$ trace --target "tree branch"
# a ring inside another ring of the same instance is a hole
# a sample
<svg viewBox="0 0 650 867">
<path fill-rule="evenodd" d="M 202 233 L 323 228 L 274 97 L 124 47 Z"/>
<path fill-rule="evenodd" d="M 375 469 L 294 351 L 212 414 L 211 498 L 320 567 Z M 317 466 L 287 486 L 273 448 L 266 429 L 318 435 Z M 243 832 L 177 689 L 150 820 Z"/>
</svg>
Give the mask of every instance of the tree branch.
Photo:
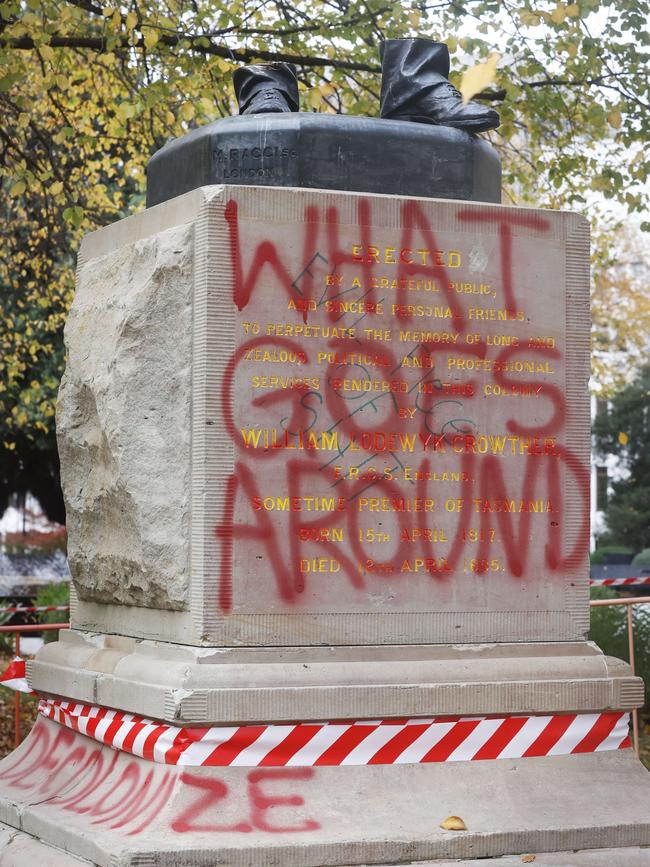
<svg viewBox="0 0 650 867">
<path fill-rule="evenodd" d="M 195 52 L 221 57 L 235 62 L 248 63 L 254 60 L 265 60 L 271 62 L 287 62 L 310 67 L 329 67 L 359 71 L 380 72 L 380 65 L 315 56 L 289 54 L 281 52 L 252 49 L 231 49 L 225 46 L 198 44 L 207 37 L 178 36 L 161 34 L 158 43 L 174 49 L 186 41 Z M 72 37 L 52 35 L 48 45 L 52 48 L 78 48 L 94 50 L 101 53 L 113 50 L 113 46 L 108 47 L 112 39 L 100 36 L 86 37 Z M 0 47 L 27 50 L 37 47 L 31 37 L 24 36 L 19 38 L 7 39 L 0 38 Z M 126 37 L 112 38 L 123 48 L 144 47 L 144 40 L 140 39 L 135 45 L 129 43 Z"/>
<path fill-rule="evenodd" d="M 378 73 L 382 70 L 380 65 L 318 56 L 289 54 L 284 52 L 255 49 L 231 49 L 225 46 L 204 43 L 208 37 L 160 33 L 158 43 L 170 48 L 177 48 L 185 43 L 193 51 L 245 64 L 255 60 L 274 62 L 286 62 L 308 67 L 328 67 L 346 70 Z M 100 53 L 114 50 L 115 42 L 122 48 L 145 48 L 144 39 L 140 38 L 134 46 L 126 36 L 111 37 L 95 36 L 59 36 L 53 33 L 48 44 L 53 48 L 89 49 Z M 620 77 L 615 72 L 592 78 L 575 80 L 555 78 L 549 78 L 538 81 L 520 83 L 522 87 L 538 88 L 551 86 L 572 87 L 583 87 L 603 84 L 607 79 Z M 0 37 L 0 47 L 22 50 L 31 50 L 38 47 L 30 36 L 9 39 Z M 503 101 L 506 96 L 506 89 L 482 91 L 473 98 L 491 101 Z"/>
<path fill-rule="evenodd" d="M 606 75 L 598 76 L 594 78 L 573 80 L 567 79 L 550 78 L 539 81 L 527 82 L 520 82 L 520 87 L 539 88 L 551 86 L 578 87 L 597 85 L 601 85 L 608 79 L 613 77 L 617 79 L 618 75 L 613 73 Z M 495 101 L 503 101 L 506 96 L 506 89 L 500 89 L 498 90 L 485 90 L 473 97 L 473 99 L 479 99 Z"/>
</svg>

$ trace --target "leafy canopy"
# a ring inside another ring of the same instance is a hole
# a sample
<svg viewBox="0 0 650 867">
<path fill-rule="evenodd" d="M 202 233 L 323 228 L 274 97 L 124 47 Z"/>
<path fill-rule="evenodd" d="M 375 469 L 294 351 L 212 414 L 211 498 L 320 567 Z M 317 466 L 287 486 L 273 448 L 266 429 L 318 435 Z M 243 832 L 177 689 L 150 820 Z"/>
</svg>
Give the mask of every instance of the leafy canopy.
<svg viewBox="0 0 650 867">
<path fill-rule="evenodd" d="M 83 233 L 115 220 L 143 205 L 146 159 L 169 138 L 236 111 L 230 80 L 232 69 L 245 62 L 286 60 L 297 64 L 304 110 L 377 115 L 380 77 L 378 46 L 384 36 L 425 35 L 448 42 L 456 84 L 462 71 L 499 52 L 502 56 L 495 83 L 476 97 L 494 104 L 501 111 L 503 125 L 488 137 L 502 152 L 506 200 L 550 207 L 586 207 L 592 191 L 620 202 L 631 212 L 641 212 L 650 159 L 643 142 L 648 138 L 648 0 L 518 0 L 514 2 L 475 0 L 396 2 L 385 0 L 133 0 L 103 6 L 100 0 L 0 0 L 0 145 L 3 167 L 0 200 L 4 244 L 0 256 L 0 426 L 0 509 L 9 490 L 30 489 L 40 497 L 57 471 L 53 427 L 56 388 L 64 362 L 61 333 L 73 289 L 73 254 Z M 60 503 L 51 502 L 50 513 L 60 515 Z"/>
<path fill-rule="evenodd" d="M 629 385 L 650 355 L 650 293 L 647 288 L 650 275 L 650 255 L 647 248 L 647 241 L 632 226 L 621 226 L 616 229 L 594 233 L 592 247 L 592 286 L 591 301 L 592 323 L 592 371 L 595 391 L 601 396 L 609 396 Z"/>
</svg>

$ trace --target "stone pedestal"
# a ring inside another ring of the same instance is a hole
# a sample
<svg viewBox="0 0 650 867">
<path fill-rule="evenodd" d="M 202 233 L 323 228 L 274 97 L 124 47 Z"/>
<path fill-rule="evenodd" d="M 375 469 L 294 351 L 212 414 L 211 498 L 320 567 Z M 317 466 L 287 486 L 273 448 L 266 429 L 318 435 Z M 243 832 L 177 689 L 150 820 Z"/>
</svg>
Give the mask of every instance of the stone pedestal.
<svg viewBox="0 0 650 867">
<path fill-rule="evenodd" d="M 199 190 L 93 234 L 80 252 L 77 295 L 66 329 L 69 359 L 58 403 L 58 429 L 69 532 L 69 558 L 78 600 L 72 612 L 73 629 L 206 647 L 295 647 L 581 641 L 588 627 L 588 229 L 578 215 L 473 204 L 297 190 L 221 187 Z"/>
<path fill-rule="evenodd" d="M 79 257 L 78 288 L 66 331 L 69 358 L 57 412 L 74 594 L 70 632 L 41 651 L 28 671 L 33 687 L 44 695 L 103 706 L 185 726 L 491 715 L 593 714 L 629 710 L 643 702 L 642 681 L 588 641 L 589 417 L 588 228 L 576 214 L 461 202 L 306 190 L 216 186 L 196 190 L 86 237 Z M 125 755 L 42 719 L 24 747 L 0 766 L 0 820 L 103 867 L 215 864 L 308 866 L 403 863 L 618 846 L 615 864 L 634 864 L 638 846 L 650 845 L 647 774 L 630 750 L 450 763 L 268 768 L 172 768 Z M 464 817 L 467 832 L 446 832 L 438 826 L 450 813 Z"/>
</svg>

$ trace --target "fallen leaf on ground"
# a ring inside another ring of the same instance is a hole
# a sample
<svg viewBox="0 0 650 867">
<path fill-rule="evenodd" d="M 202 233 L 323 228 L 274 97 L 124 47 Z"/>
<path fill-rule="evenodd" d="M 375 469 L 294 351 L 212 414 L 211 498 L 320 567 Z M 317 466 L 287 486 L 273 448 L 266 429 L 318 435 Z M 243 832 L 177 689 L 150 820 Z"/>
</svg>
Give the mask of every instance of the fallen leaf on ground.
<svg viewBox="0 0 650 867">
<path fill-rule="evenodd" d="M 522 859 L 521 857 L 522 862 L 527 863 L 531 863 L 536 860 L 536 856 L 532 854 L 525 854 L 527 855 L 522 855 Z"/>
<path fill-rule="evenodd" d="M 439 825 L 442 829 L 459 831 L 468 830 L 464 822 L 461 817 L 455 816 L 450 816 Z"/>
</svg>

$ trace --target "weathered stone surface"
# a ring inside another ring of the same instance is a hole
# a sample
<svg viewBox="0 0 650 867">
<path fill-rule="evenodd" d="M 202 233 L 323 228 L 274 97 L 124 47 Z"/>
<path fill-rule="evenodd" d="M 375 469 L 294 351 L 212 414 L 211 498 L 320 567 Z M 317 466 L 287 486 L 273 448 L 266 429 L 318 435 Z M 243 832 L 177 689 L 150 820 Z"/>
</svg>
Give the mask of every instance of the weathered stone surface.
<svg viewBox="0 0 650 867">
<path fill-rule="evenodd" d="M 535 867 L 647 867 L 650 863 L 650 849 L 632 846 L 616 849 L 611 848 L 534 854 L 534 862 L 522 860 L 522 854 L 485 859 L 458 860 L 412 861 L 381 865 L 377 867 L 520 867 L 524 863 L 534 863 Z M 0 867 L 23 867 L 35 863 L 40 867 L 94 867 L 97 863 L 81 859 L 6 825 L 0 824 Z M 154 855 L 151 865 L 157 867 Z M 350 863 L 345 867 L 354 867 Z"/>
<path fill-rule="evenodd" d="M 133 243 L 106 255 L 79 262 L 77 292 L 66 328 L 66 343 L 69 360 L 59 394 L 57 430 L 67 517 L 70 569 L 80 599 L 178 610 L 186 604 L 188 589 L 188 539 L 190 480 L 189 452 L 190 436 L 192 229 L 181 226 Z"/>
<path fill-rule="evenodd" d="M 37 867 L 85 867 L 92 867 L 91 862 L 74 856 L 6 825 L 0 824 L 0 867 L 28 867 L 28 865 L 37 865 Z"/>
</svg>

